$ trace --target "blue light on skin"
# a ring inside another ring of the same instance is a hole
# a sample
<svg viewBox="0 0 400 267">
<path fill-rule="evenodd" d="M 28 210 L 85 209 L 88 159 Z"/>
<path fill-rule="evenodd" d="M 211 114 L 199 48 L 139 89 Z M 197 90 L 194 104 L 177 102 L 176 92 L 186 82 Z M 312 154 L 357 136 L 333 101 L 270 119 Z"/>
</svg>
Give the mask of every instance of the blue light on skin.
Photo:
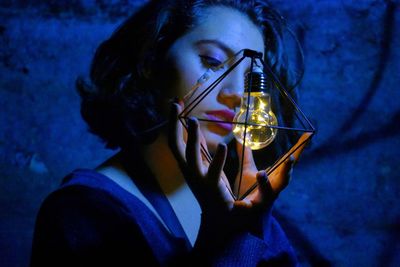
<svg viewBox="0 0 400 267">
<path fill-rule="evenodd" d="M 173 65 L 177 72 L 176 88 L 174 88 L 175 95 L 181 97 L 185 96 L 201 76 L 209 69 L 235 55 L 236 52 L 246 48 L 258 51 L 264 51 L 264 43 L 262 34 L 258 27 L 252 23 L 248 17 L 236 10 L 226 7 L 215 6 L 206 8 L 206 15 L 199 19 L 198 26 L 194 27 L 191 31 L 177 40 L 172 46 L 168 52 L 167 58 Z M 234 112 L 236 108 L 240 105 L 240 97 L 244 89 L 244 77 L 250 66 L 250 59 L 245 59 L 245 61 L 241 64 L 229 75 L 192 111 L 191 115 L 200 118 L 206 118 L 207 113 L 216 111 L 217 117 L 221 117 L 221 121 L 229 119 L 229 112 Z M 219 143 L 228 143 L 233 137 L 232 132 L 213 123 L 201 122 L 200 126 L 207 143 L 208 148 L 212 154 Z M 214 75 L 203 85 L 203 89 L 209 85 L 220 75 L 226 70 L 223 68 L 215 71 Z M 200 89 L 193 97 L 200 93 Z M 222 114 L 228 114 L 226 117 Z"/>
</svg>

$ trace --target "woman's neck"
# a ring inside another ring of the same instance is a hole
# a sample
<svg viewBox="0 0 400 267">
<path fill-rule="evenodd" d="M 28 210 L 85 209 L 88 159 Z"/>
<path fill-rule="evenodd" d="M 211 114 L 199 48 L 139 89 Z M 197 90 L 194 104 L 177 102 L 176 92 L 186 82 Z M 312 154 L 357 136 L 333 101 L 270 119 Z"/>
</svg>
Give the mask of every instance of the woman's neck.
<svg viewBox="0 0 400 267">
<path fill-rule="evenodd" d="M 133 178 L 128 173 L 128 169 L 131 164 L 140 169 L 147 168 L 157 180 L 166 196 L 172 195 L 186 184 L 180 171 L 177 163 L 173 155 L 168 146 L 166 135 L 160 135 L 156 140 L 156 141 L 149 145 L 142 146 L 141 148 L 137 147 L 134 151 L 125 149 L 121 151 L 106 161 L 96 168 L 97 171 L 107 176 L 119 184 L 125 189 L 129 189 L 131 183 L 135 181 L 135 176 L 132 172 Z"/>
<path fill-rule="evenodd" d="M 201 211 L 196 199 L 187 184 L 171 151 L 168 146 L 167 136 L 161 134 L 152 144 L 144 146 L 134 152 L 125 151 L 115 156 L 97 168 L 98 171 L 109 177 L 131 193 L 138 196 L 153 212 L 157 213 L 138 190 L 135 184 L 135 176 L 130 177 L 126 169 L 126 165 L 131 161 L 138 160 L 134 162 L 135 168 L 148 168 L 159 184 L 163 192 L 167 197 L 169 201 L 184 229 L 191 243 L 194 244 L 196 239 L 200 223 L 200 215 Z M 142 166 L 139 164 L 146 164 L 146 166 Z"/>
<path fill-rule="evenodd" d="M 201 210 L 199 205 L 192 192 L 187 184 L 171 151 L 168 145 L 167 137 L 164 135 L 160 135 L 155 142 L 148 146 L 143 151 L 144 159 L 159 183 L 161 188 L 167 197 L 191 243 L 193 246 L 197 236 L 200 224 L 200 218 Z"/>
<path fill-rule="evenodd" d="M 181 189 L 181 187 L 185 185 L 185 181 L 182 175 L 178 165 L 168 145 L 167 137 L 163 134 L 160 134 L 158 138 L 151 144 L 143 147 L 142 151 L 143 159 L 158 181 L 162 189 L 166 195 L 170 195 L 175 193 L 175 191 Z"/>
</svg>

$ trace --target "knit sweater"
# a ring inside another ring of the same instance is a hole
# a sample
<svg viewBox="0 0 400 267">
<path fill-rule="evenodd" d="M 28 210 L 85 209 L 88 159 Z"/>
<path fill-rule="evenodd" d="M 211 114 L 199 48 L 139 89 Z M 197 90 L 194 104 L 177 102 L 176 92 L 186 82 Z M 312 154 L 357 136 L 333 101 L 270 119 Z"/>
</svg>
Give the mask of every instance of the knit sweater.
<svg viewBox="0 0 400 267">
<path fill-rule="evenodd" d="M 124 189 L 107 177 L 97 172 L 87 169 L 78 169 L 65 177 L 59 189 L 50 194 L 43 203 L 38 214 L 35 229 L 31 260 L 31 266 L 297 266 L 298 263 L 294 252 L 282 229 L 270 212 L 266 213 L 259 235 L 246 231 L 238 231 L 222 238 L 215 237 L 202 215 L 202 221 L 197 239 L 203 241 L 191 246 L 184 233 L 175 231 L 168 231 L 151 210 L 137 197 Z M 178 221 L 171 218 L 170 224 L 180 226 L 176 229 L 182 229 Z"/>
</svg>

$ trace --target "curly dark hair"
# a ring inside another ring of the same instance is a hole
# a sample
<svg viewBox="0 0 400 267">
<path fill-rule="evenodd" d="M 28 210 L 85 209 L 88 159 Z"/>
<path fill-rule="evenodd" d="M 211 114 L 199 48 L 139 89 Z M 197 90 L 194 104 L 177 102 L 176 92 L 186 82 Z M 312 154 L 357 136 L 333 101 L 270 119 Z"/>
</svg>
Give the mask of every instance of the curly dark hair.
<svg viewBox="0 0 400 267">
<path fill-rule="evenodd" d="M 264 53 L 264 61 L 268 63 L 283 83 L 289 88 L 295 83 L 288 68 L 288 62 L 283 43 L 283 33 L 285 26 L 285 19 L 267 3 L 260 0 L 249 1 L 229 0 L 155 0 L 146 4 L 122 23 L 111 36 L 98 47 L 91 65 L 90 82 L 78 77 L 77 88 L 82 99 L 81 108 L 82 116 L 89 126 L 90 131 L 102 138 L 108 148 L 121 148 L 139 143 L 151 143 L 157 135 L 157 131 L 147 131 L 165 120 L 166 115 L 161 113 L 162 101 L 162 93 L 155 82 L 165 59 L 165 54 L 174 42 L 196 25 L 196 18 L 203 14 L 206 7 L 213 6 L 228 6 L 246 14 L 254 24 L 262 30 L 267 50 Z M 293 112 L 292 107 L 281 105 L 279 95 L 272 95 L 273 107 L 278 115 L 278 120 L 283 120 L 286 125 L 291 125 L 293 121 Z M 287 146 L 288 139 L 277 141 L 279 149 Z"/>
</svg>

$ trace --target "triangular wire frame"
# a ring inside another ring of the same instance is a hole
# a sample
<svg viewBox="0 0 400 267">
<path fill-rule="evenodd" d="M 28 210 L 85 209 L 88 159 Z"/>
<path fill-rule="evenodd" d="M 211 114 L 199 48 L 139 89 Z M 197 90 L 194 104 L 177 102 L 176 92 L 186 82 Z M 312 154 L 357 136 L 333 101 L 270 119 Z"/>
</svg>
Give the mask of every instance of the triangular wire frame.
<svg viewBox="0 0 400 267">
<path fill-rule="evenodd" d="M 267 127 L 273 129 L 277 129 L 281 131 L 292 131 L 303 132 L 297 143 L 276 160 L 270 167 L 266 169 L 268 176 L 270 176 L 284 162 L 292 155 L 304 148 L 311 139 L 315 132 L 314 127 L 283 85 L 279 79 L 268 64 L 264 62 L 262 58 L 263 54 L 259 52 L 248 49 L 243 49 L 219 66 L 224 66 L 228 63 L 232 64 L 226 71 L 217 78 L 205 89 L 200 93 L 190 102 L 185 104 L 184 108 L 178 117 L 183 126 L 187 131 L 187 120 L 190 116 L 190 114 L 203 99 L 209 95 L 218 85 L 226 77 L 247 57 L 251 59 L 250 71 L 258 60 L 264 68 L 264 72 L 270 77 L 275 87 L 286 102 L 286 103 L 292 107 L 295 112 L 294 114 L 300 123 L 299 127 L 286 127 L 281 125 L 275 126 L 257 125 L 260 126 Z M 234 200 L 242 200 L 258 187 L 257 181 L 251 186 L 241 195 L 239 195 L 243 173 L 244 149 L 242 149 L 242 158 L 239 169 L 240 173 L 238 189 L 236 194 L 231 191 L 230 186 L 226 185 Z M 246 136 L 248 123 L 247 120 L 249 112 L 247 107 L 246 114 L 246 119 L 244 123 L 228 121 L 203 119 L 204 118 L 197 118 L 199 121 L 235 124 L 243 124 L 244 128 L 243 147 L 246 148 Z M 212 157 L 208 152 L 208 150 L 201 143 L 201 153 L 208 162 L 211 163 Z M 199 89 L 200 86 L 194 86 L 188 95 L 190 95 L 189 99 L 194 95 L 195 91 Z M 230 63 L 240 54 L 243 54 L 239 59 L 232 63 Z M 252 81 L 250 75 L 249 84 L 249 88 L 252 88 Z M 248 96 L 250 96 L 250 90 L 248 90 Z"/>
</svg>

